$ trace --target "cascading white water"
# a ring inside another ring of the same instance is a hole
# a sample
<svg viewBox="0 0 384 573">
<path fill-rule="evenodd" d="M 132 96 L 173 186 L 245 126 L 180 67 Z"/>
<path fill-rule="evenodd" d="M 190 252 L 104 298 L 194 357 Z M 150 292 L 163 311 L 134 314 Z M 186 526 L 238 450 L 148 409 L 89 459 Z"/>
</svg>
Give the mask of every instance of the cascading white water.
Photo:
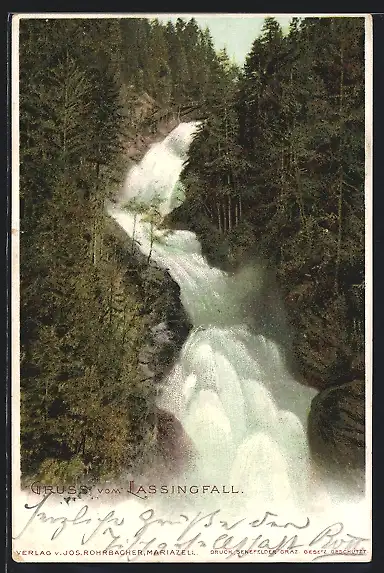
<svg viewBox="0 0 384 573">
<path fill-rule="evenodd" d="M 156 197 L 162 200 L 159 209 L 163 216 L 183 201 L 183 188 L 179 181 L 179 176 L 197 125 L 192 122 L 181 124 L 163 141 L 152 146 L 139 165 L 130 171 L 119 206 L 111 205 L 108 212 L 130 237 L 134 236 L 144 254 L 149 255 L 162 267 L 166 268 L 180 287 L 182 302 L 190 317 L 194 326 L 169 377 L 165 382 L 159 405 L 174 414 L 180 421 L 193 442 L 198 453 L 197 469 L 189 477 L 202 483 L 237 484 L 247 497 L 270 505 L 283 503 L 304 504 L 311 499 L 311 467 L 306 434 L 306 420 L 315 391 L 299 384 L 287 372 L 278 344 L 264 336 L 253 334 L 246 325 L 238 307 L 237 294 L 244 287 L 219 269 L 210 267 L 202 254 L 199 242 L 193 232 L 156 230 L 156 240 L 151 242 L 151 228 L 144 216 L 124 208 L 124 202 L 134 200 L 148 205 Z"/>
</svg>

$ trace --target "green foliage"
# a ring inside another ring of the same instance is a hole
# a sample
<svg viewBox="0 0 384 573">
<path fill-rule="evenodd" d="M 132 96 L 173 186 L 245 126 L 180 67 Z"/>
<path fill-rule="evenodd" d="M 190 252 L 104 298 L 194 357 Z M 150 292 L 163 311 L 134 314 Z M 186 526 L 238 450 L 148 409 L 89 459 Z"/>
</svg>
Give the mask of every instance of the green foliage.
<svg viewBox="0 0 384 573">
<path fill-rule="evenodd" d="M 255 256 L 274 264 L 298 338 L 293 343 L 297 365 L 319 387 L 362 372 L 364 361 L 364 23 L 360 18 L 320 18 L 294 19 L 286 37 L 273 17 L 266 19 L 262 35 L 255 40 L 243 70 L 237 70 L 224 51 L 216 55 L 209 31 L 199 29 L 194 19 L 164 24 L 142 18 L 120 19 L 22 20 L 20 38 L 21 347 L 22 472 L 25 477 L 73 482 L 89 475 L 94 479 L 120 475 L 121 470 L 142 465 L 157 445 L 154 418 L 155 388 L 151 380 L 143 380 L 138 358 L 141 344 L 153 324 L 154 310 L 165 299 L 164 278 L 151 263 L 152 247 L 165 236 L 158 202 L 148 208 L 130 204 L 130 211 L 145 218 L 151 227 L 151 246 L 147 262 L 135 258 L 135 233 L 124 257 L 106 231 L 104 204 L 121 183 L 125 168 L 122 148 L 125 139 L 154 128 L 165 114 L 179 116 L 183 108 L 199 109 L 204 118 L 182 174 L 187 200 L 180 208 L 199 236 L 210 261 L 235 267 Z"/>
<path fill-rule="evenodd" d="M 302 370 L 318 385 L 334 383 L 336 371 L 347 379 L 358 374 L 364 359 L 364 301 L 361 294 L 364 290 L 364 20 L 356 18 L 317 18 L 293 19 L 288 35 L 284 36 L 278 23 L 272 18 L 266 18 L 261 35 L 254 42 L 243 69 L 238 75 L 231 71 L 224 54 L 218 59 L 216 71 L 216 89 L 209 103 L 206 119 L 191 147 L 189 159 L 183 172 L 188 208 L 195 213 L 195 227 L 205 248 L 218 229 L 219 237 L 209 251 L 221 251 L 224 244 L 232 266 L 240 265 L 250 256 L 268 259 L 275 266 L 290 313 L 298 334 L 294 345 L 298 362 L 307 364 Z M 316 366 L 317 339 L 320 335 L 311 325 L 316 324 L 322 333 L 326 332 L 321 353 L 325 367 Z M 330 336 L 336 319 L 337 337 Z M 308 337 L 304 344 L 303 333 Z"/>
<path fill-rule="evenodd" d="M 41 480 L 41 479 L 48 483 L 59 484 L 67 483 L 74 484 L 79 483 L 84 475 L 85 467 L 81 457 L 75 456 L 69 461 L 60 461 L 56 459 L 46 458 L 39 468 L 39 473 L 36 477 Z"/>
<path fill-rule="evenodd" d="M 36 476 L 47 481 L 72 482 L 86 475 L 95 479 L 115 476 L 149 457 L 156 434 L 154 424 L 155 386 L 150 380 L 144 381 L 139 365 L 139 350 L 157 315 L 149 303 L 161 299 L 164 278 L 149 264 L 134 257 L 135 235 L 132 239 L 132 251 L 124 257 L 106 231 L 104 203 L 122 182 L 125 167 L 121 148 L 127 133 L 143 129 L 152 107 L 174 108 L 189 101 L 189 91 L 200 86 L 197 71 L 201 50 L 190 51 L 188 43 L 208 38 L 193 24 L 183 23 L 177 27 L 143 19 L 22 20 L 20 34 L 20 133 L 21 267 L 21 415 L 22 473 L 25 478 Z M 155 203 L 145 212 L 136 204 L 135 212 L 144 216 L 151 226 L 151 251 L 160 223 L 159 205 Z M 174 49 L 174 40 L 188 57 L 184 63 Z M 151 101 L 150 111 L 141 109 L 140 101 Z"/>
<path fill-rule="evenodd" d="M 218 59 L 208 30 L 202 31 L 193 18 L 188 21 L 179 18 L 175 25 L 170 21 L 164 25 L 156 19 L 152 20 L 141 18 L 129 18 L 121 20 L 121 35 L 123 48 L 122 67 L 122 73 L 126 83 L 146 92 L 163 106 L 180 106 L 191 104 L 202 107 L 210 93 L 215 89 L 215 70 Z"/>
</svg>

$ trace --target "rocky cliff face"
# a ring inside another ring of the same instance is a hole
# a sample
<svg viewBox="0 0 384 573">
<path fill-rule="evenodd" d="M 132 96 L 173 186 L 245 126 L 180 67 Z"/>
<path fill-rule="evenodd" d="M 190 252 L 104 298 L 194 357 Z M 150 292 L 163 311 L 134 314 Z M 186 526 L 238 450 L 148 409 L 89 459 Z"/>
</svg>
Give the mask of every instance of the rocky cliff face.
<svg viewBox="0 0 384 573">
<path fill-rule="evenodd" d="M 140 320 L 144 326 L 142 337 L 137 344 L 137 358 L 138 384 L 154 388 L 156 395 L 156 386 L 164 380 L 177 360 L 180 351 L 192 326 L 186 312 L 181 304 L 179 287 L 167 271 L 161 268 L 153 261 L 148 261 L 138 248 L 132 248 L 132 242 L 114 221 L 107 220 L 106 240 L 113 248 L 120 272 L 124 275 L 121 283 L 127 282 L 127 293 L 134 284 L 141 297 Z M 176 475 L 192 462 L 193 450 L 190 442 L 177 419 L 155 406 L 154 397 L 146 404 L 145 427 L 137 427 L 138 436 L 143 433 L 151 436 L 150 441 L 151 445 L 138 465 L 139 471 L 143 471 L 142 477 Z"/>
<path fill-rule="evenodd" d="M 127 161 L 127 169 L 140 161 L 153 143 L 161 141 L 174 129 L 178 126 L 180 122 L 185 122 L 200 119 L 199 111 L 194 108 L 188 107 L 176 109 L 165 109 L 153 98 L 147 92 L 139 95 L 133 105 L 133 117 L 131 108 L 129 108 L 128 131 L 123 143 L 124 156 Z"/>
<path fill-rule="evenodd" d="M 107 223 L 106 237 L 109 242 L 114 244 L 114 249 L 120 265 L 130 273 L 126 280 L 136 285 L 143 296 L 144 307 L 142 312 L 145 316 L 147 327 L 138 352 L 138 358 L 143 380 L 161 381 L 171 368 L 192 326 L 180 300 L 180 288 L 167 271 L 161 268 L 152 259 L 148 265 L 147 259 L 136 246 L 133 250 L 130 240 L 115 222 L 110 219 Z"/>
</svg>

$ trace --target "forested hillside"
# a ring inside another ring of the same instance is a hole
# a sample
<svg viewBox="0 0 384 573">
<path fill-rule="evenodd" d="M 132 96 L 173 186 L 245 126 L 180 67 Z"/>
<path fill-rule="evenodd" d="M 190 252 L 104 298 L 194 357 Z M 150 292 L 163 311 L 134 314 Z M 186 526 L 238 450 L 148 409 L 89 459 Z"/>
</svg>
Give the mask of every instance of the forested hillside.
<svg viewBox="0 0 384 573">
<path fill-rule="evenodd" d="M 276 20 L 267 17 L 261 35 L 255 39 L 242 70 L 232 63 L 224 50 L 216 54 L 209 31 L 199 29 L 194 19 L 162 24 L 156 20 L 131 18 L 123 19 L 21 20 L 20 40 L 21 361 L 22 471 L 25 478 L 68 481 L 84 478 L 101 479 L 118 476 L 122 469 L 139 468 L 159 449 L 159 418 L 155 407 L 156 381 L 172 362 L 190 325 L 178 298 L 177 285 L 148 258 L 141 257 L 133 242 L 124 246 L 111 230 L 104 204 L 119 192 L 132 158 L 137 161 L 162 124 L 165 130 L 187 116 L 203 120 L 182 173 L 187 201 L 170 215 L 166 224 L 195 230 L 210 263 L 232 272 L 253 261 L 269 268 L 276 276 L 292 329 L 290 369 L 302 382 L 323 390 L 353 384 L 353 401 L 342 391 L 327 394 L 327 411 L 317 410 L 310 420 L 310 436 L 315 450 L 340 459 L 340 452 L 322 444 L 343 442 L 345 466 L 361 467 L 364 457 L 364 108 L 364 18 L 319 18 L 293 19 L 285 36 Z M 180 335 L 159 359 L 160 371 L 145 378 L 139 356 L 158 325 L 172 321 Z"/>
<path fill-rule="evenodd" d="M 322 389 L 346 382 L 351 383 L 351 401 L 339 411 L 337 403 L 320 416 L 324 433 L 333 432 L 332 440 L 357 445 L 357 461 L 348 449 L 338 456 L 344 465 L 364 464 L 364 213 L 364 20 L 353 18 L 321 18 L 293 19 L 288 34 L 284 35 L 280 26 L 274 18 L 266 18 L 261 36 L 254 41 L 243 70 L 238 75 L 227 62 L 225 75 L 218 84 L 218 99 L 209 107 L 208 115 L 190 149 L 189 159 L 182 175 L 188 200 L 172 216 L 173 224 L 188 227 L 196 231 L 211 262 L 231 271 L 252 260 L 262 262 L 275 271 L 293 329 L 291 370 L 305 383 Z"/>
<path fill-rule="evenodd" d="M 156 131 L 158 122 L 169 114 L 177 118 L 182 108 L 195 107 L 209 99 L 215 88 L 215 75 L 218 64 L 209 33 L 199 29 L 193 20 L 164 25 L 144 19 L 48 19 L 44 20 L 20 20 L 20 165 L 21 249 L 21 410 L 22 472 L 25 477 L 36 476 L 48 480 L 71 481 L 89 473 L 93 478 L 112 476 L 150 456 L 156 446 L 155 386 L 152 378 L 144 379 L 139 364 L 140 349 L 157 323 L 177 312 L 178 298 L 168 277 L 129 248 L 122 255 L 119 243 L 109 231 L 104 202 L 115 195 L 121 185 L 127 171 L 126 148 L 139 134 Z M 183 330 L 176 324 L 181 344 Z M 183 310 L 178 311 L 183 322 Z"/>
</svg>

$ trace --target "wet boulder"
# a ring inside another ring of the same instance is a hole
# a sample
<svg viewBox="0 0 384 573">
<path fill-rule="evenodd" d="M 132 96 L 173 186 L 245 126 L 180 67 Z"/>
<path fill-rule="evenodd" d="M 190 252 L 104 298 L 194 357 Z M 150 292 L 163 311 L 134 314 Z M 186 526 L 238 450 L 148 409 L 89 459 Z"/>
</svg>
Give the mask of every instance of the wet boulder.
<svg viewBox="0 0 384 573">
<path fill-rule="evenodd" d="M 195 456 L 195 451 L 193 443 L 185 431 L 180 421 L 172 414 L 162 409 L 156 408 L 157 430 L 157 462 L 155 466 L 157 469 L 157 473 L 161 472 L 166 477 L 176 476 L 192 468 L 194 464 Z"/>
</svg>

